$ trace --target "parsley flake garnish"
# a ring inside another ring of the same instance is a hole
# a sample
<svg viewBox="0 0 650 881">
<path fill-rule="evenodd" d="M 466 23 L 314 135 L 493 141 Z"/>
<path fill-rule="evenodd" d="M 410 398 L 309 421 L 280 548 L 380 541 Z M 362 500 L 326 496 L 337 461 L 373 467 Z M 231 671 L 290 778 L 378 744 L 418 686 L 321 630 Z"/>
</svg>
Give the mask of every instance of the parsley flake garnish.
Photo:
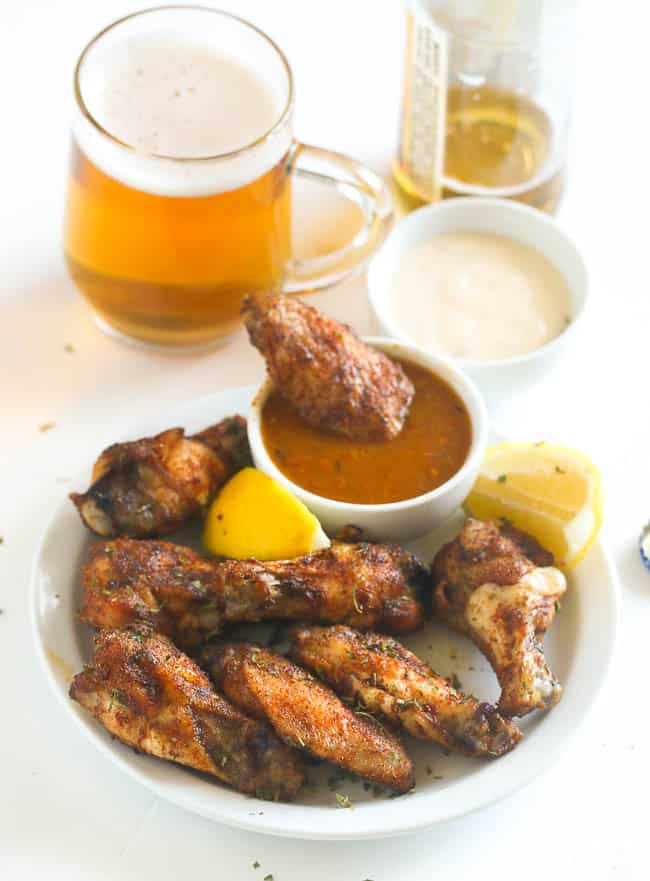
<svg viewBox="0 0 650 881">
<path fill-rule="evenodd" d="M 123 703 L 123 698 L 121 692 L 115 688 L 111 690 L 111 695 L 108 707 L 109 713 L 112 709 L 114 702 Z"/>
</svg>

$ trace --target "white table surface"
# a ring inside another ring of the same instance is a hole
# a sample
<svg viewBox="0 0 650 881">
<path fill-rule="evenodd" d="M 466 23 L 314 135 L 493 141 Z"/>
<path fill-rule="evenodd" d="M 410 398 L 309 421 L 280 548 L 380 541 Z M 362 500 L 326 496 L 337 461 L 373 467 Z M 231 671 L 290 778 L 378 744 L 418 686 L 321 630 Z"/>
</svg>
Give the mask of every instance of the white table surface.
<svg viewBox="0 0 650 881">
<path fill-rule="evenodd" d="M 582 244 L 593 275 L 591 314 L 579 347 L 563 368 L 506 414 L 512 434 L 553 440 L 586 450 L 602 468 L 606 485 L 606 533 L 622 579 L 622 620 L 614 669 L 600 703 L 557 765 L 525 790 L 480 813 L 404 838 L 360 843 L 311 843 L 269 838 L 216 826 L 164 803 L 122 775 L 86 741 L 55 702 L 35 661 L 27 605 L 30 566 L 37 540 L 55 502 L 71 489 L 70 478 L 119 432 L 156 410 L 222 388 L 259 380 L 263 365 L 241 335 L 225 348 L 201 356 L 154 354 L 116 342 L 99 333 L 63 269 L 60 243 L 71 69 L 85 38 L 133 6 L 124 2 L 1 0 L 0 19 L 3 124 L 0 205 L 0 413 L 0 661 L 2 697 L 0 716 L 0 877 L 4 880 L 224 879 L 257 881 L 270 872 L 276 881 L 361 881 L 496 878 L 517 870 L 533 881 L 557 874 L 588 880 L 649 878 L 647 862 L 650 705 L 645 674 L 650 578 L 639 562 L 636 545 L 639 528 L 650 515 L 650 433 L 648 389 L 650 306 L 647 268 L 647 94 L 640 77 L 648 39 L 633 2 L 583 4 L 575 124 L 571 147 L 570 183 L 560 218 Z M 382 173 L 387 171 L 396 133 L 402 58 L 402 9 L 399 0 L 330 0 L 326 3 L 283 0 L 223 0 L 222 5 L 258 22 L 286 48 L 298 80 L 297 132 L 303 139 L 354 154 Z M 364 332 L 371 329 L 363 279 L 356 279 L 312 300 Z M 51 431 L 38 431 L 45 422 L 56 423 Z"/>
</svg>

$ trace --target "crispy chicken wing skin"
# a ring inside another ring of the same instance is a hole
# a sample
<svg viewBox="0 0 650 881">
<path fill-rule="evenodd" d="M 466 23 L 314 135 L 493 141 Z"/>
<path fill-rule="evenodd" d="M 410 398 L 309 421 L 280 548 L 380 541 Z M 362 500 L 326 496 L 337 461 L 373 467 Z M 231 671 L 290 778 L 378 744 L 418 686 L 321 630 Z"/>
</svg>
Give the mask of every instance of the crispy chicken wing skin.
<svg viewBox="0 0 650 881">
<path fill-rule="evenodd" d="M 182 764 L 214 776 L 243 792 L 269 798 L 292 799 L 304 781 L 304 766 L 300 754 L 280 741 L 267 725 L 248 717 L 215 692 L 204 672 L 168 639 L 143 625 L 125 630 L 101 630 L 95 638 L 94 663 L 75 676 L 70 687 L 70 696 L 92 714 L 113 736 L 142 752 Z"/>
<path fill-rule="evenodd" d="M 362 343 L 347 327 L 327 318 L 317 309 L 293 297 L 260 293 L 250 295 L 243 301 L 242 314 L 252 343 L 265 358 L 271 379 L 279 391 L 307 423 L 358 441 L 386 441 L 398 435 L 402 429 L 414 394 L 413 386 L 401 367 L 386 356 Z"/>
<path fill-rule="evenodd" d="M 555 614 L 556 603 L 566 589 L 566 581 L 562 573 L 552 566 L 553 558 L 530 536 L 510 527 L 500 529 L 494 523 L 468 519 L 458 537 L 443 547 L 433 559 L 432 572 L 434 580 L 433 605 L 436 615 L 458 631 L 470 637 L 489 660 L 502 688 L 498 709 L 507 716 L 522 716 L 533 710 L 551 708 L 560 700 L 562 688 L 546 663 L 541 641 Z"/>
<path fill-rule="evenodd" d="M 242 642 L 208 644 L 201 653 L 200 662 L 209 672 L 216 685 L 239 707 L 254 718 L 267 720 L 283 740 L 289 744 L 301 747 L 316 757 L 330 761 L 370 781 L 405 793 L 414 785 L 413 766 L 399 740 L 368 717 L 359 715 L 343 704 L 335 694 L 306 671 L 280 655 L 254 644 Z"/>
<path fill-rule="evenodd" d="M 423 621 L 423 609 L 416 596 L 430 585 L 429 575 L 414 556 L 396 546 L 368 544 L 338 544 L 314 554 L 285 561 L 228 560 L 220 562 L 205 559 L 188 548 L 166 542 L 144 542 L 122 539 L 91 546 L 83 572 L 83 597 L 80 618 L 97 627 L 122 627 L 138 620 L 146 621 L 184 647 L 193 647 L 228 624 L 279 618 L 343 623 L 400 633 L 416 630 Z"/>
<path fill-rule="evenodd" d="M 107 537 L 122 535 L 141 538 L 167 534 L 204 511 L 215 492 L 230 476 L 250 462 L 245 420 L 240 415 L 227 419 L 191 437 L 186 437 L 183 428 L 173 428 L 155 436 L 109 446 L 100 456 L 93 469 L 92 484 L 84 494 L 72 493 L 70 497 L 87 527 L 100 536 Z"/>
<path fill-rule="evenodd" d="M 361 633 L 346 626 L 323 627 L 297 626 L 293 631 L 293 641 L 290 655 L 298 663 L 313 671 L 339 693 L 356 699 L 368 710 L 398 725 L 414 737 L 436 743 L 445 748 L 473 757 L 499 756 L 512 749 L 523 736 L 513 721 L 502 717 L 495 707 L 460 693 L 415 655 L 394 639 L 374 633 Z"/>
</svg>

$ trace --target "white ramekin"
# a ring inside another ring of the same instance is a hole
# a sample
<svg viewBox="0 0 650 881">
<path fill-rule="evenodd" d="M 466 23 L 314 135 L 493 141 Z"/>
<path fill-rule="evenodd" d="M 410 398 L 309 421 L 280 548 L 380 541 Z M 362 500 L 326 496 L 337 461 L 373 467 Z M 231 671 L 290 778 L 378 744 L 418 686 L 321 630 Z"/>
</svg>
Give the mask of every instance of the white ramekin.
<svg viewBox="0 0 650 881">
<path fill-rule="evenodd" d="M 392 279 L 403 254 L 412 247 L 440 233 L 457 232 L 487 232 L 502 235 L 532 247 L 545 256 L 559 271 L 567 282 L 570 294 L 570 323 L 560 335 L 535 351 L 524 355 L 489 361 L 453 359 L 456 364 L 472 377 L 491 406 L 514 394 L 522 392 L 539 381 L 573 343 L 584 312 L 588 293 L 588 274 L 582 255 L 573 241 L 552 217 L 531 207 L 505 199 L 474 197 L 460 197 L 425 206 L 413 212 L 397 224 L 378 253 L 371 262 L 368 274 L 368 294 L 371 306 L 383 332 L 389 336 L 406 343 L 414 342 L 393 318 L 390 301 Z"/>
<path fill-rule="evenodd" d="M 354 525 L 361 528 L 370 538 L 387 541 L 406 542 L 425 534 L 450 515 L 462 502 L 470 490 L 477 476 L 487 442 L 489 426 L 486 408 L 480 393 L 473 382 L 456 366 L 449 361 L 407 344 L 384 338 L 366 338 L 365 342 L 393 357 L 404 359 L 429 369 L 448 382 L 465 404 L 471 421 L 472 439 L 467 459 L 459 471 L 443 485 L 427 493 L 407 500 L 383 504 L 355 504 L 328 499 L 305 490 L 285 476 L 273 462 L 263 443 L 261 428 L 261 412 L 272 386 L 269 380 L 264 383 L 253 400 L 248 415 L 248 436 L 255 465 L 290 490 L 314 513 L 328 533 L 333 534 L 346 525 Z M 377 474 L 377 481 L 381 480 L 381 474 Z"/>
</svg>

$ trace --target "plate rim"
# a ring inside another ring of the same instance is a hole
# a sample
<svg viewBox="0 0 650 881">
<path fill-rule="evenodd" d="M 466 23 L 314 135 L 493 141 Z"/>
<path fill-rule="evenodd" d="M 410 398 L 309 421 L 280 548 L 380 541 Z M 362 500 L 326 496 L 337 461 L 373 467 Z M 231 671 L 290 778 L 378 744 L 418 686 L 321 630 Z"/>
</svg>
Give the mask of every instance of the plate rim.
<svg viewBox="0 0 650 881">
<path fill-rule="evenodd" d="M 363 806 L 367 818 L 358 829 L 352 819 L 353 811 L 342 811 L 332 808 L 327 829 L 316 823 L 325 807 L 273 803 L 273 812 L 281 816 L 272 819 L 254 809 L 266 803 L 218 785 L 214 791 L 223 797 L 216 798 L 209 811 L 190 789 L 174 786 L 150 773 L 154 765 L 144 766 L 150 770 L 140 770 L 113 746 L 120 741 L 107 740 L 105 730 L 73 703 L 57 678 L 42 631 L 39 601 L 41 595 L 40 568 L 49 536 L 62 514 L 69 511 L 69 503 L 66 495 L 53 509 L 38 537 L 31 564 L 29 597 L 31 630 L 39 664 L 56 698 L 77 727 L 98 749 L 100 753 L 125 773 L 162 799 L 209 820 L 247 831 L 303 840 L 366 840 L 392 837 L 417 831 L 470 814 L 514 794 L 551 767 L 563 749 L 583 727 L 601 696 L 611 671 L 620 617 L 620 584 L 617 570 L 608 546 L 600 536 L 581 566 L 596 553 L 600 554 L 608 585 L 605 593 L 609 640 L 600 646 L 598 678 L 592 687 L 579 716 L 561 738 L 556 738 L 550 749 L 540 752 L 523 774 L 519 769 L 508 774 L 508 755 L 482 769 L 502 779 L 499 785 L 477 790 L 473 798 L 464 804 L 457 798 L 445 799 L 456 803 L 441 811 L 435 809 L 435 792 L 409 797 L 409 805 L 415 805 L 423 797 L 425 804 L 420 811 L 402 810 L 403 800 L 367 802 Z M 256 386 L 248 385 L 223 390 L 181 402 L 173 407 L 173 413 L 198 410 L 202 405 L 254 394 Z M 139 431 L 152 431 L 144 426 L 155 422 L 158 416 L 152 413 L 124 433 L 134 436 Z M 456 789 L 477 786 L 471 777 L 450 784 Z M 74 476 L 81 484 L 86 479 L 89 469 L 88 464 Z M 160 761 L 165 773 L 173 764 Z M 241 799 L 245 799 L 246 811 L 241 810 Z M 319 813 L 312 818 L 310 813 L 315 808 Z M 181 765 L 177 770 L 188 773 Z"/>
</svg>

